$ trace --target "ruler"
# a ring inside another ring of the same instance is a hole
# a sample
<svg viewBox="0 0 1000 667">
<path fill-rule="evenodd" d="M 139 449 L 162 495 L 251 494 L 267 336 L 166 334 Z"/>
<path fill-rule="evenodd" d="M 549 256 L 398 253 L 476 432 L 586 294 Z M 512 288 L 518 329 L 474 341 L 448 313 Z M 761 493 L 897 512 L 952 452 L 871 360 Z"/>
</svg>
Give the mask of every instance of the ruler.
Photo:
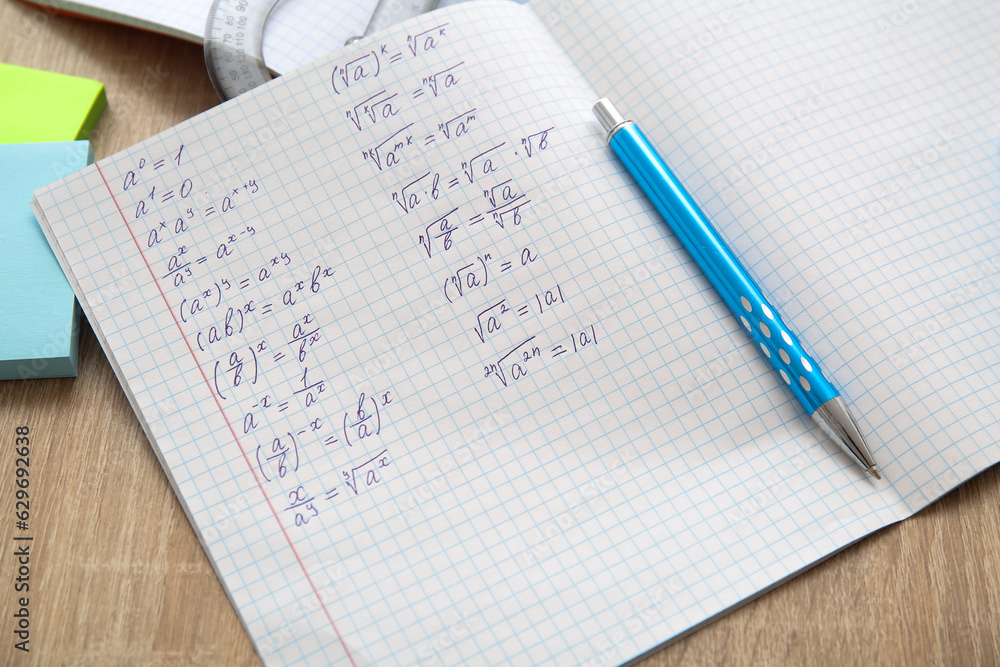
<svg viewBox="0 0 1000 667">
<path fill-rule="evenodd" d="M 267 18 L 280 0 L 213 0 L 206 23 L 204 46 L 205 59 L 210 79 L 221 100 L 225 101 L 271 80 L 274 76 L 263 61 L 263 34 Z M 438 6 L 439 0 L 379 0 L 365 31 L 367 35 L 409 18 L 433 10 Z M 362 37 L 358 36 L 350 39 L 349 43 Z"/>
</svg>

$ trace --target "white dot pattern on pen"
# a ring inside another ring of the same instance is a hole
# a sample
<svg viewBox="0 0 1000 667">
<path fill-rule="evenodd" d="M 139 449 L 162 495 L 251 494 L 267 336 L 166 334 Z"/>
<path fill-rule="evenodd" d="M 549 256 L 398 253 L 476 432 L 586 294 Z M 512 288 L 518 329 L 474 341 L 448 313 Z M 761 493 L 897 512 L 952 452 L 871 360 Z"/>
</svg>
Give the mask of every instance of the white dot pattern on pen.
<svg viewBox="0 0 1000 667">
<path fill-rule="evenodd" d="M 782 362 L 790 366 L 792 362 L 789 352 L 783 348 L 779 348 L 778 353 Z M 769 326 L 763 321 L 758 322 L 761 334 L 766 338 L 771 339 L 771 332 Z M 747 313 L 753 312 L 753 307 L 747 296 L 740 296 L 741 305 Z M 765 317 L 770 320 L 774 321 L 774 314 L 767 304 L 761 303 L 760 308 Z M 813 368 L 811 363 L 804 355 L 798 358 L 805 372 L 812 372 Z M 803 390 L 807 392 L 811 391 L 811 384 L 805 376 L 800 375 L 798 379 Z M 780 330 L 781 338 L 787 345 L 793 345 L 793 341 L 787 331 Z M 761 341 L 760 346 L 761 350 L 768 359 L 772 359 L 772 351 Z M 791 386 L 791 380 L 785 369 L 779 369 L 779 373 L 787 385 Z M 747 331 L 752 331 L 752 327 L 746 317 L 741 314 L 740 319 Z"/>
</svg>

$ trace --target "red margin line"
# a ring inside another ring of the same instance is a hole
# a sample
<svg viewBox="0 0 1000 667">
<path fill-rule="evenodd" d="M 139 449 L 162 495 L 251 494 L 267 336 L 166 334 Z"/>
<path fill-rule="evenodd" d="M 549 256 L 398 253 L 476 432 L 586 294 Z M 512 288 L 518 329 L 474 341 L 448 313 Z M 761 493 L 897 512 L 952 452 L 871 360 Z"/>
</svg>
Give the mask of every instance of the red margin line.
<svg viewBox="0 0 1000 667">
<path fill-rule="evenodd" d="M 150 265 L 141 248 L 100 167 L 96 160 L 94 165 L 102 179 L 133 241 L 149 272 L 189 351 L 233 437 L 239 448 L 247 465 L 268 505 L 303 573 L 321 606 L 352 666 L 357 667 L 353 657 L 302 561 L 291 539 L 279 518 L 271 501 L 253 467 L 247 454 L 210 383 L 191 346 Z"/>
</svg>

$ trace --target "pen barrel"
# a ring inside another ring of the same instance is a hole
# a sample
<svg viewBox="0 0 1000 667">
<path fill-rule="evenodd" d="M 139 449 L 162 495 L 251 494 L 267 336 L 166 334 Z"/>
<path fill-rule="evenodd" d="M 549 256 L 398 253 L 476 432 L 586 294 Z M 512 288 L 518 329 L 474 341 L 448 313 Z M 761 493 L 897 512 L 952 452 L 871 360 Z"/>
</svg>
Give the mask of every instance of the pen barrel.
<svg viewBox="0 0 1000 667">
<path fill-rule="evenodd" d="M 702 270 L 751 338 L 768 359 L 797 399 L 810 414 L 840 393 L 826 378 L 815 361 L 808 356 L 796 337 L 782 321 L 776 309 L 771 306 L 739 261 L 639 128 L 633 123 L 627 123 L 615 132 L 608 143 Z"/>
</svg>

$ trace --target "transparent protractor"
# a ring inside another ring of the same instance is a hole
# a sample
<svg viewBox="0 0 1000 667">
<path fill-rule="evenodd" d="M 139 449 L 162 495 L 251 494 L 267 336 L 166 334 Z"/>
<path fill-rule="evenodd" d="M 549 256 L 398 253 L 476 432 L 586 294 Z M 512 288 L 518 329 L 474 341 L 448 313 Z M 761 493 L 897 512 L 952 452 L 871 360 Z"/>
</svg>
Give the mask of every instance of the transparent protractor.
<svg viewBox="0 0 1000 667">
<path fill-rule="evenodd" d="M 206 23 L 204 46 L 205 59 L 210 79 L 221 100 L 225 101 L 269 81 L 273 78 L 263 59 L 263 33 L 267 18 L 279 0 L 213 0 Z"/>
<path fill-rule="evenodd" d="M 263 60 L 263 34 L 267 18 L 280 0 L 213 0 L 206 23 L 204 49 L 206 64 L 211 81 L 221 100 L 225 101 L 271 80 L 273 75 Z M 437 8 L 440 0 L 379 0 L 364 34 L 369 34 Z M 362 37 L 350 38 L 349 43 Z"/>
</svg>

